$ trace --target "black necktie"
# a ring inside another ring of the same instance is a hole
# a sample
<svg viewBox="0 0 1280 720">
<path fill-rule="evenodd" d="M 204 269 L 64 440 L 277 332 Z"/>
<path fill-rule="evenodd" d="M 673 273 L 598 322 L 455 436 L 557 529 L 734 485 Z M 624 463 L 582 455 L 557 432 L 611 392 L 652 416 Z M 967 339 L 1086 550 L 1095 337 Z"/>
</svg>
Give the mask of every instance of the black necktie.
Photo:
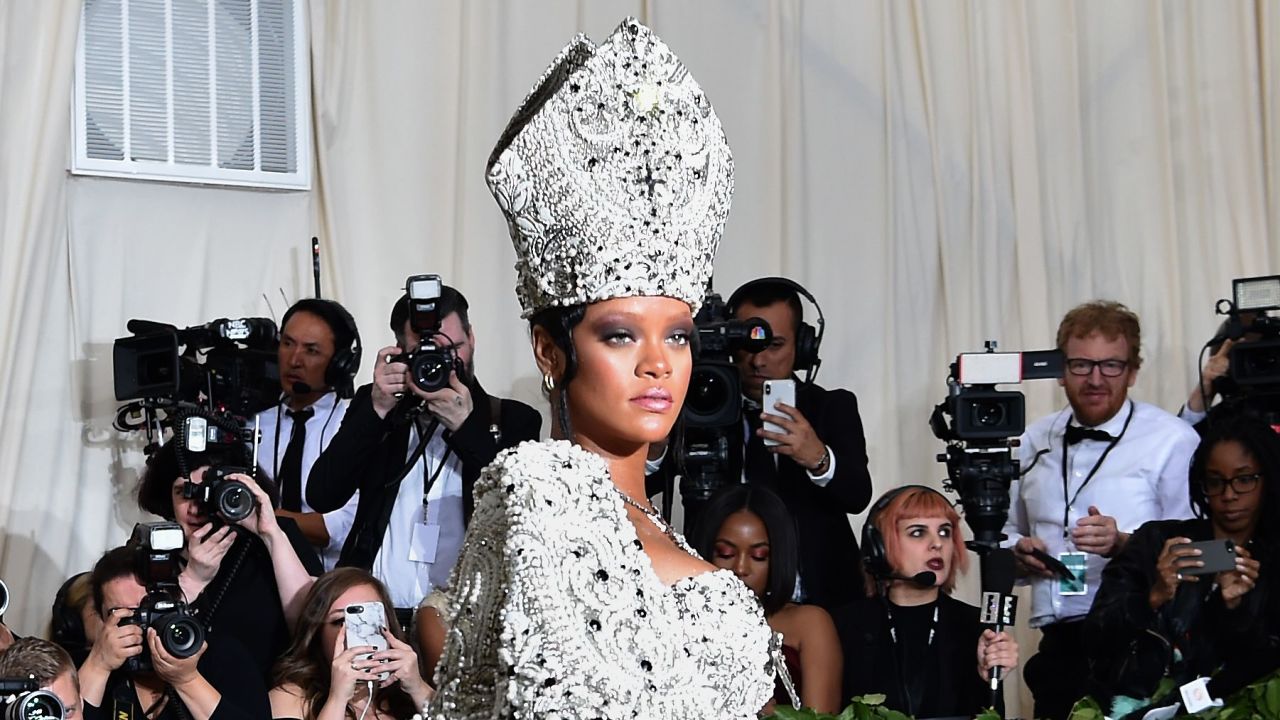
<svg viewBox="0 0 1280 720">
<path fill-rule="evenodd" d="M 1111 442 L 1115 437 L 1105 431 L 1094 428 L 1087 428 L 1068 424 L 1065 430 L 1065 440 L 1066 444 L 1071 445 L 1076 444 L 1083 440 L 1094 440 L 1102 442 Z"/>
<path fill-rule="evenodd" d="M 770 485 L 775 484 L 777 468 L 773 453 L 769 452 L 763 438 L 758 435 L 756 431 L 762 427 L 762 421 L 760 415 L 760 409 L 749 405 L 744 407 L 743 411 L 749 427 L 749 436 L 747 440 L 744 456 L 744 464 L 745 476 L 749 482 Z"/>
<path fill-rule="evenodd" d="M 312 408 L 285 412 L 293 420 L 291 436 L 282 460 L 277 481 L 281 490 L 281 507 L 286 510 L 300 512 L 302 503 L 301 470 L 306 434 L 306 423 L 315 414 Z"/>
</svg>

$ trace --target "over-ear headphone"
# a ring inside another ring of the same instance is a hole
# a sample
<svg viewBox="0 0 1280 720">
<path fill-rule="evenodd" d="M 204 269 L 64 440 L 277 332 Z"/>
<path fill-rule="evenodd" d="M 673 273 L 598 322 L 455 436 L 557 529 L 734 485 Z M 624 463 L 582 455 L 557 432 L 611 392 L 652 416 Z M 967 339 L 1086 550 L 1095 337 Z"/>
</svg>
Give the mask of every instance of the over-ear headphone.
<svg viewBox="0 0 1280 720">
<path fill-rule="evenodd" d="M 868 573 L 877 578 L 884 579 L 890 577 L 894 572 L 889 562 L 883 535 L 875 523 L 877 516 L 899 496 L 908 490 L 924 490 L 938 495 L 951 504 L 950 499 L 932 487 L 916 484 L 909 484 L 889 490 L 876 501 L 869 511 L 862 529 L 862 538 L 861 547 L 864 565 Z"/>
<path fill-rule="evenodd" d="M 87 578 L 89 572 L 82 572 L 67 579 L 56 593 L 52 608 L 51 640 L 70 652 L 74 649 L 87 648 L 88 640 L 79 608 L 68 606 L 68 595 L 73 585 L 83 577 Z"/>
<path fill-rule="evenodd" d="M 792 291 L 805 298 L 817 309 L 817 328 L 803 320 L 799 324 L 794 341 L 795 349 L 795 369 L 805 371 L 805 383 L 812 383 L 821 364 L 819 352 L 825 329 L 825 320 L 820 306 L 815 297 L 805 288 L 794 280 L 782 277 L 765 277 L 749 281 L 733 292 L 726 304 L 731 313 L 735 313 L 748 296 L 757 290 L 769 287 Z"/>
<path fill-rule="evenodd" d="M 335 346 L 334 353 L 325 369 L 324 382 L 342 398 L 349 398 L 354 395 L 355 381 L 362 357 L 362 346 L 360 336 L 354 318 L 345 307 L 336 301 L 318 298 L 307 298 L 296 303 L 286 312 L 281 323 L 282 330 L 294 313 L 300 311 L 310 312 L 321 317 L 329 325 L 335 337 L 335 343 L 339 342 L 342 336 L 351 338 L 349 344 L 342 347 Z"/>
</svg>

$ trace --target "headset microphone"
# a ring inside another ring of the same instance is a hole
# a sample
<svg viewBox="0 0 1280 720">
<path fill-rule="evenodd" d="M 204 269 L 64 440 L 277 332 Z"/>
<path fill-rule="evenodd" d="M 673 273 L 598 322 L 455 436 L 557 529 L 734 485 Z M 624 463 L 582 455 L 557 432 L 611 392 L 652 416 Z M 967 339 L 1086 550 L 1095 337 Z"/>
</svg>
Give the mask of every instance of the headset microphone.
<svg viewBox="0 0 1280 720">
<path fill-rule="evenodd" d="M 934 587 L 937 581 L 937 577 L 936 573 L 929 571 L 924 571 L 911 576 L 905 576 L 894 574 L 889 575 L 884 579 L 893 580 L 898 580 L 908 582 L 919 587 L 926 588 Z"/>
</svg>

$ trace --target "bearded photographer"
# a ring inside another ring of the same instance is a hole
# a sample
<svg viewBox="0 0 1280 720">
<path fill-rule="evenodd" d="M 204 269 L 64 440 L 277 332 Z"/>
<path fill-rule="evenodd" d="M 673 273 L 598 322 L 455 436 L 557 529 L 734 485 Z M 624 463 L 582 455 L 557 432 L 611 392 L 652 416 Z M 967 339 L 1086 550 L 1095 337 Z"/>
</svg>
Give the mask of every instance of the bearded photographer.
<svg viewBox="0 0 1280 720">
<path fill-rule="evenodd" d="M 389 323 L 397 344 L 380 349 L 374 367 L 373 382 L 357 390 L 340 429 L 311 470 L 306 501 L 321 513 L 342 506 L 359 490 L 356 517 L 337 564 L 367 569 L 387 587 L 402 625 L 409 628 L 416 606 L 433 590 L 446 582 L 461 550 L 464 532 L 473 506 L 472 490 L 481 470 L 493 460 L 499 451 L 539 437 L 541 417 L 533 408 L 515 400 L 494 398 L 484 391 L 474 374 L 475 339 L 465 297 L 452 287 L 439 285 L 439 276 L 414 276 L 409 283 L 421 278 L 434 287 L 426 293 L 433 317 L 425 319 L 411 313 L 410 295 L 402 296 L 392 309 Z M 429 392 L 415 384 L 403 354 L 421 350 L 424 338 L 437 346 L 435 350 L 456 358 L 444 387 Z"/>
<path fill-rule="evenodd" d="M 1191 515 L 1186 476 L 1199 437 L 1186 423 L 1152 405 L 1132 400 L 1127 393 L 1137 379 L 1142 360 L 1140 323 L 1137 315 L 1118 302 L 1094 301 L 1072 308 L 1059 323 L 1056 346 L 1065 355 L 1065 373 L 1061 381 L 1069 406 L 1028 425 L 1018 447 L 1021 477 L 1011 485 L 1009 518 L 1004 528 L 1020 573 L 1032 586 L 1030 624 L 1043 632 L 1038 651 L 1025 665 L 1023 674 L 1035 700 L 1035 717 L 1064 718 L 1086 691 L 1084 679 L 1088 660 L 1082 624 L 1096 594 L 1104 567 L 1123 550 L 1132 532 L 1147 521 L 1186 518 Z"/>
<path fill-rule="evenodd" d="M 55 696 L 63 708 L 63 717 L 67 720 L 79 720 L 82 709 L 79 680 L 77 670 L 69 654 L 55 643 L 39 638 L 26 637 L 17 639 L 5 650 L 0 653 L 0 678 L 11 679 L 30 678 L 38 688 Z"/>
<path fill-rule="evenodd" d="M 138 490 L 140 508 L 181 525 L 186 544 L 179 554 L 182 569 L 178 581 L 183 595 L 209 630 L 211 643 L 217 645 L 225 637 L 234 637 L 244 646 L 258 675 L 265 680 L 273 664 L 289 644 L 289 628 L 296 617 L 297 607 L 312 579 L 323 572 L 318 559 L 292 520 L 275 516 L 273 499 L 249 475 L 234 473 L 211 480 L 218 483 L 239 482 L 253 496 L 252 510 L 244 518 L 230 522 L 197 495 L 210 483 L 211 467 L 243 467 L 245 459 L 241 448 L 214 448 L 198 453 L 180 449 L 175 438 L 150 458 Z"/>
<path fill-rule="evenodd" d="M 146 601 L 148 590 L 137 573 L 140 548 L 128 545 L 109 550 L 96 564 L 92 572 L 91 583 L 96 606 L 100 608 L 104 626 L 79 674 L 86 720 L 129 718 L 135 720 L 216 720 L 236 718 L 270 718 L 270 709 L 265 681 L 246 649 L 232 636 L 219 637 L 216 642 L 205 641 L 199 650 L 187 657 L 176 657 L 152 627 L 145 629 L 129 621 Z"/>
</svg>

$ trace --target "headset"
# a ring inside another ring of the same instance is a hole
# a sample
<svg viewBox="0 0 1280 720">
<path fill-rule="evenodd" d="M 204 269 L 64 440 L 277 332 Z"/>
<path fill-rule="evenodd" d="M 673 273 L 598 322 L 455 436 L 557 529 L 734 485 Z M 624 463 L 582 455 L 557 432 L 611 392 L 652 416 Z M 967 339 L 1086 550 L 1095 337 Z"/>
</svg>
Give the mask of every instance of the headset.
<svg viewBox="0 0 1280 720">
<path fill-rule="evenodd" d="M 56 593 L 52 608 L 51 640 L 65 649 L 72 648 L 78 649 L 87 647 L 88 640 L 79 608 L 68 607 L 68 595 L 73 585 L 82 577 L 91 574 L 86 571 L 72 576 L 65 581 Z"/>
<path fill-rule="evenodd" d="M 884 579 L 894 575 L 894 571 L 890 565 L 883 536 L 874 521 L 881 512 L 890 505 L 893 500 L 905 492 L 911 490 L 925 490 L 942 497 L 950 506 L 951 500 L 934 488 L 917 484 L 909 484 L 891 489 L 878 499 L 869 511 L 862 529 L 862 538 L 861 547 L 864 565 L 870 575 L 879 579 Z"/>
<path fill-rule="evenodd" d="M 336 301 L 317 298 L 308 298 L 295 303 L 285 314 L 281 323 L 282 330 L 294 313 L 300 311 L 310 312 L 319 316 L 334 330 L 335 342 L 342 333 L 351 338 L 350 345 L 343 347 L 335 347 L 334 353 L 325 369 L 324 380 L 327 386 L 333 389 L 340 398 L 351 398 L 354 394 L 354 383 L 362 357 L 362 346 L 360 336 L 354 318 L 346 308 Z"/>
<path fill-rule="evenodd" d="M 816 309 L 818 315 L 816 328 L 805 321 L 800 322 L 794 341 L 795 347 L 795 369 L 805 371 L 805 384 L 812 384 L 821 364 L 819 352 L 825 330 L 825 319 L 821 308 L 815 297 L 805 288 L 794 280 L 782 277 L 765 277 L 750 281 L 735 290 L 726 303 L 730 312 L 734 313 L 753 291 L 768 287 L 792 291 L 808 300 Z"/>
</svg>

